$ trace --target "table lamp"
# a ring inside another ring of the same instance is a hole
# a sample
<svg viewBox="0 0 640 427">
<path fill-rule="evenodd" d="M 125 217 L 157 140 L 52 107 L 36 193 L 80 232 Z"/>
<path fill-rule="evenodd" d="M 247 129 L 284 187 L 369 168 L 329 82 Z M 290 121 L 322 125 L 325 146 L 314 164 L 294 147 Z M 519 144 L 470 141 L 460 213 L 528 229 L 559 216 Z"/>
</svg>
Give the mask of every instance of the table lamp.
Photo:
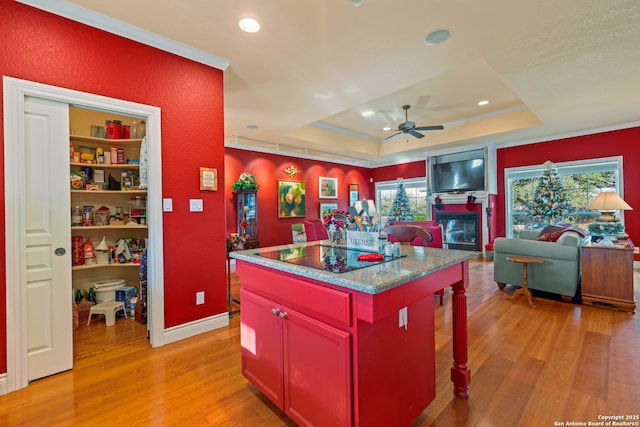
<svg viewBox="0 0 640 427">
<path fill-rule="evenodd" d="M 601 211 L 601 215 L 595 220 L 598 222 L 618 222 L 619 220 L 615 215 L 615 210 L 632 210 L 632 208 L 619 196 L 613 191 L 603 191 L 588 205 L 588 209 Z"/>
</svg>

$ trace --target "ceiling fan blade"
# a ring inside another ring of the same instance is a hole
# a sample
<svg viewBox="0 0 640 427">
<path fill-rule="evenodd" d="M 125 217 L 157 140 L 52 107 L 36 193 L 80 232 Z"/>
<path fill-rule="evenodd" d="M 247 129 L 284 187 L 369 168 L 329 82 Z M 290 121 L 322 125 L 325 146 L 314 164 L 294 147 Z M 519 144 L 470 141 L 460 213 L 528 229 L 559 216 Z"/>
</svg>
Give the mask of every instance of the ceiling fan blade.
<svg viewBox="0 0 640 427">
<path fill-rule="evenodd" d="M 432 130 L 440 130 L 444 129 L 444 126 L 442 125 L 434 125 L 430 126 L 425 126 L 417 127 L 413 130 L 427 131 Z"/>
<path fill-rule="evenodd" d="M 398 132 L 394 134 L 384 138 L 383 141 L 386 140 L 388 140 L 398 135 L 404 133 L 402 132 Z"/>
<path fill-rule="evenodd" d="M 418 132 L 416 132 L 415 130 L 413 131 L 408 132 L 413 136 L 417 138 L 423 138 L 424 136 L 424 135 Z"/>
</svg>

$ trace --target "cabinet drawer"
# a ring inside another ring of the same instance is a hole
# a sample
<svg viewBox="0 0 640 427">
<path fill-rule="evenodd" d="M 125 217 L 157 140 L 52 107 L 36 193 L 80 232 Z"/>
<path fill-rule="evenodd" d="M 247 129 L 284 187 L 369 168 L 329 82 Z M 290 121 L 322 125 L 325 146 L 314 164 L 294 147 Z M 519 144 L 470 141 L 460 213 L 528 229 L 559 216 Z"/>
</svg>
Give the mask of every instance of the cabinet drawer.
<svg viewBox="0 0 640 427">
<path fill-rule="evenodd" d="M 237 272 L 241 278 L 242 286 L 255 292 L 271 298 L 278 302 L 289 306 L 317 318 L 332 320 L 346 326 L 351 326 L 351 294 L 325 287 L 313 281 L 307 281 L 281 273 L 276 274 L 268 270 L 243 262 L 237 262 Z"/>
</svg>

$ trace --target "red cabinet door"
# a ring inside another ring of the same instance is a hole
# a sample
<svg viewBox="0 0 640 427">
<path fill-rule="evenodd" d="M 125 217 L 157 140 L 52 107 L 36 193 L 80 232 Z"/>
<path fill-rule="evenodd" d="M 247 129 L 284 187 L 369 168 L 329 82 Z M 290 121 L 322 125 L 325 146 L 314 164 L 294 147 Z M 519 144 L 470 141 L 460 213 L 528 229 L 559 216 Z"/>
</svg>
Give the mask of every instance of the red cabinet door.
<svg viewBox="0 0 640 427">
<path fill-rule="evenodd" d="M 282 319 L 271 311 L 277 308 L 276 304 L 272 301 L 245 290 L 241 289 L 242 308 L 241 313 L 241 346 L 242 374 L 273 402 L 283 410 L 283 386 Z"/>
<path fill-rule="evenodd" d="M 284 380 L 284 411 L 300 425 L 326 426 L 352 426 L 352 382 L 351 359 L 351 338 L 349 333 L 341 330 L 285 307 L 283 312 Z"/>
</svg>

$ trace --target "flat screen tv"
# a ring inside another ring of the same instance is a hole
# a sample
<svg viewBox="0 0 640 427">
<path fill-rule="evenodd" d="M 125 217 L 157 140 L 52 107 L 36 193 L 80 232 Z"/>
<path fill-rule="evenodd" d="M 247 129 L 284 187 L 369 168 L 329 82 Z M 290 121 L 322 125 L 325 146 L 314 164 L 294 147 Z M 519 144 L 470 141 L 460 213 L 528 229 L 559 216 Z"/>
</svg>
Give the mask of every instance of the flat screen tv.
<svg viewBox="0 0 640 427">
<path fill-rule="evenodd" d="M 433 165 L 433 185 L 432 190 L 434 193 L 457 192 L 484 190 L 484 174 L 484 161 L 481 157 L 480 159 L 474 159 L 448 162 L 444 163 L 437 163 Z"/>
</svg>

